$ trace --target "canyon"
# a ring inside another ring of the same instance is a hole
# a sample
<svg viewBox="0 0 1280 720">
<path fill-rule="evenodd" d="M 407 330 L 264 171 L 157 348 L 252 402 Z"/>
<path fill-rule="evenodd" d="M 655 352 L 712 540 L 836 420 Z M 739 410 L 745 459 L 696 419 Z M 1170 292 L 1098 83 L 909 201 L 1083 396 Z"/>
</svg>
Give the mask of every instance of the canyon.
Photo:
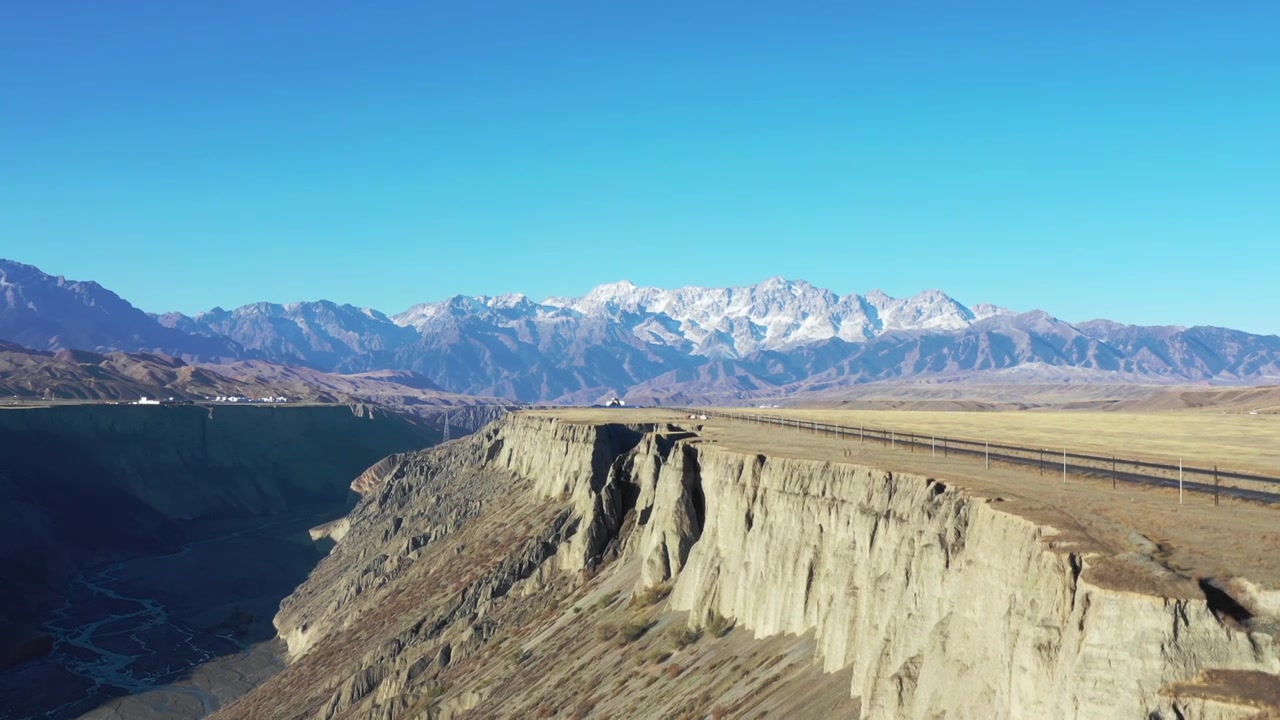
<svg viewBox="0 0 1280 720">
<path fill-rule="evenodd" d="M 311 535 L 336 543 L 303 584 L 283 601 L 273 624 L 288 653 L 288 666 L 214 716 L 220 718 L 686 717 L 1017 718 L 1261 719 L 1280 713 L 1280 568 L 1273 553 L 1274 509 L 1249 503 L 1173 506 L 1161 491 L 1033 481 L 1020 474 L 867 449 L 855 443 L 801 437 L 656 411 L 522 411 L 438 448 L 394 455 L 372 466 L 353 483 L 363 497 L 347 517 L 315 527 Z M 1258 544 L 1240 546 L 1241 529 L 1255 531 Z"/>
<path fill-rule="evenodd" d="M 348 487 L 351 477 L 389 453 L 425 447 L 440 439 L 435 428 L 370 405 L 345 405 L 274 407 L 84 405 L 0 409 L 0 504 L 7 514 L 0 528 L 0 718 L 76 718 L 96 709 L 109 713 L 165 686 L 185 699 L 155 717 L 200 717 L 254 684 L 278 668 L 269 621 L 280 599 L 302 581 L 324 552 L 306 535 L 309 526 L 344 515 L 356 497 Z M 238 655 L 240 664 L 201 688 L 171 689 L 205 664 Z"/>
</svg>

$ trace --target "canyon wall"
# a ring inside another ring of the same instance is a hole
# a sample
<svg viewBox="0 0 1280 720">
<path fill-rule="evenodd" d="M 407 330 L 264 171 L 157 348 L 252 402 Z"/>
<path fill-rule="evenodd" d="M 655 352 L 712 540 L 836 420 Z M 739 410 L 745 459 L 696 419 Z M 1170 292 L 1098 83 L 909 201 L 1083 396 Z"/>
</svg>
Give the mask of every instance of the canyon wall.
<svg viewBox="0 0 1280 720">
<path fill-rule="evenodd" d="M 1055 532 L 930 479 L 841 464 L 747 455 L 704 446 L 692 448 L 658 486 L 688 489 L 686 464 L 697 461 L 697 489 L 705 495 L 706 515 L 701 525 L 678 521 L 695 503 L 690 491 L 657 496 L 647 537 L 677 535 L 688 556 L 646 565 L 675 564 L 671 608 L 690 611 L 695 623 L 717 614 L 733 618 L 759 636 L 814 632 L 825 670 L 852 669 L 852 694 L 862 699 L 866 718 L 973 718 L 1232 717 L 1253 711 L 1196 698 L 1190 686 L 1178 698 L 1172 690 L 1208 670 L 1280 673 L 1275 636 L 1263 629 L 1245 627 L 1216 609 L 1193 584 L 1174 597 L 1145 594 L 1133 587 L 1168 585 L 1167 570 L 1134 563 L 1124 588 L 1092 581 L 1093 558 L 1054 544 Z"/>
<path fill-rule="evenodd" d="M 185 541 L 190 522 L 242 516 L 269 515 L 299 507 L 327 504 L 339 512 L 355 498 L 348 488 L 349 480 L 372 462 L 389 453 L 424 447 L 439 438 L 424 426 L 369 406 L 241 407 L 68 405 L 40 408 L 0 410 L 0 505 L 5 515 L 0 527 L 0 667 L 44 646 L 37 636 L 33 645 L 30 628 L 67 578 L 83 567 L 174 549 Z"/>
<path fill-rule="evenodd" d="M 600 702 L 582 675 L 563 677 L 563 665 L 601 652 L 598 635 L 574 629 L 595 622 L 582 608 L 608 605 L 573 599 L 622 582 L 639 608 L 670 591 L 665 608 L 696 628 L 730 621 L 761 643 L 778 636 L 808 637 L 823 672 L 848 678 L 848 693 L 864 718 L 1141 718 L 1145 720 L 1255 718 L 1272 706 L 1280 664 L 1274 612 L 1226 593 L 1230 577 L 1206 588 L 1147 559 L 1110 557 L 1081 551 L 1055 530 L 933 479 L 847 464 L 750 454 L 703 442 L 694 432 L 668 425 L 588 424 L 519 413 L 461 441 L 382 464 L 360 479 L 364 498 L 343 524 L 336 549 L 284 605 L 275 625 L 290 644 L 293 666 L 224 714 L 235 719 L 272 706 L 286 718 L 515 717 L 512 703 L 546 692 Z M 657 708 L 665 693 L 652 677 L 635 695 L 610 698 L 624 708 Z M 548 637 L 563 643 L 545 665 L 519 666 Z M 515 670 L 494 653 L 508 635 L 531 639 L 515 649 Z"/>
</svg>

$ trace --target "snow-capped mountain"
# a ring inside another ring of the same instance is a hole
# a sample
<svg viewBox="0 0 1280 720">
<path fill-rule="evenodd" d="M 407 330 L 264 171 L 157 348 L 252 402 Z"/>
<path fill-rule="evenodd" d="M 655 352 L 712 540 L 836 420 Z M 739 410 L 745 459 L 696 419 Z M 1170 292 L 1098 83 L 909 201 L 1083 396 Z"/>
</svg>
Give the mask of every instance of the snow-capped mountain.
<svg viewBox="0 0 1280 720">
<path fill-rule="evenodd" d="M 628 326 L 637 337 L 646 342 L 689 349 L 691 354 L 713 357 L 742 357 L 758 351 L 779 350 L 835 339 L 858 343 L 891 330 L 954 330 L 966 327 L 976 320 L 1009 312 L 986 304 L 978 314 L 938 290 L 930 290 L 908 299 L 895 299 L 876 289 L 864 296 L 853 294 L 842 296 L 804 282 L 775 277 L 753 286 L 730 288 L 687 287 L 673 290 L 637 286 L 627 281 L 603 285 L 578 298 L 553 297 L 543 301 L 536 311 L 541 315 L 554 316 L 550 308 L 572 311 L 582 316 L 600 317 Z M 414 324 L 408 313 L 395 317 L 397 322 Z"/>
<path fill-rule="evenodd" d="M 1042 311 L 1019 313 L 988 304 L 966 306 L 937 289 L 898 299 L 877 290 L 843 296 L 805 282 L 773 278 L 747 287 L 659 289 L 621 282 L 598 286 L 581 297 L 553 297 L 537 302 L 522 294 L 452 298 L 416 305 L 396 315 L 324 301 L 285 304 L 256 303 L 228 311 L 148 316 L 100 286 L 51 277 L 30 266 L 0 262 L 0 338 L 43 349 L 158 350 L 190 359 L 255 359 L 340 372 L 409 369 L 450 391 L 531 401 L 591 402 L 616 393 L 638 400 L 721 400 L 822 390 L 880 380 L 937 377 L 1041 377 L 1082 381 L 1259 383 L 1280 381 L 1280 337 L 1255 335 L 1222 328 L 1143 327 L 1102 320 L 1071 324 Z"/>
</svg>

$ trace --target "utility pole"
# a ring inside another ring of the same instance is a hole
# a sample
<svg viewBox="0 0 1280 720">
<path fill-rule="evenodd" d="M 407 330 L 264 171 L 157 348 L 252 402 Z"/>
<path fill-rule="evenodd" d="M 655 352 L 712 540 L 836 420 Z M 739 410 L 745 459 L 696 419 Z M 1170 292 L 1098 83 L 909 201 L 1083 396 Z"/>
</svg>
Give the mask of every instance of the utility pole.
<svg viewBox="0 0 1280 720">
<path fill-rule="evenodd" d="M 444 416 L 442 443 L 450 441 L 449 413 L 446 409 Z"/>
</svg>

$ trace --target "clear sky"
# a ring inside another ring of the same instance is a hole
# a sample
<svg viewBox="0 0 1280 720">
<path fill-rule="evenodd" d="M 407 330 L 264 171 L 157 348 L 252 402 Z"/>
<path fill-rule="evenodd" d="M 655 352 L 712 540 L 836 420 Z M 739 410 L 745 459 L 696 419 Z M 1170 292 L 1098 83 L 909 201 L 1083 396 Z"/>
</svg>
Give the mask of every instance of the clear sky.
<svg viewBox="0 0 1280 720">
<path fill-rule="evenodd" d="M 619 278 L 658 286 L 749 284 L 777 274 L 842 292 L 880 288 L 897 296 L 937 287 L 965 302 L 1045 309 L 1070 321 L 1102 316 L 1131 322 L 1226 325 L 1271 334 L 1280 328 L 1280 2 L 1062 2 L 483 2 L 64 2 L 50 0 L 0 4 L 0 256 L 35 264 L 54 274 L 100 281 L 144 309 L 190 311 L 252 302 L 324 298 L 392 311 L 458 293 L 576 294 Z"/>
</svg>

